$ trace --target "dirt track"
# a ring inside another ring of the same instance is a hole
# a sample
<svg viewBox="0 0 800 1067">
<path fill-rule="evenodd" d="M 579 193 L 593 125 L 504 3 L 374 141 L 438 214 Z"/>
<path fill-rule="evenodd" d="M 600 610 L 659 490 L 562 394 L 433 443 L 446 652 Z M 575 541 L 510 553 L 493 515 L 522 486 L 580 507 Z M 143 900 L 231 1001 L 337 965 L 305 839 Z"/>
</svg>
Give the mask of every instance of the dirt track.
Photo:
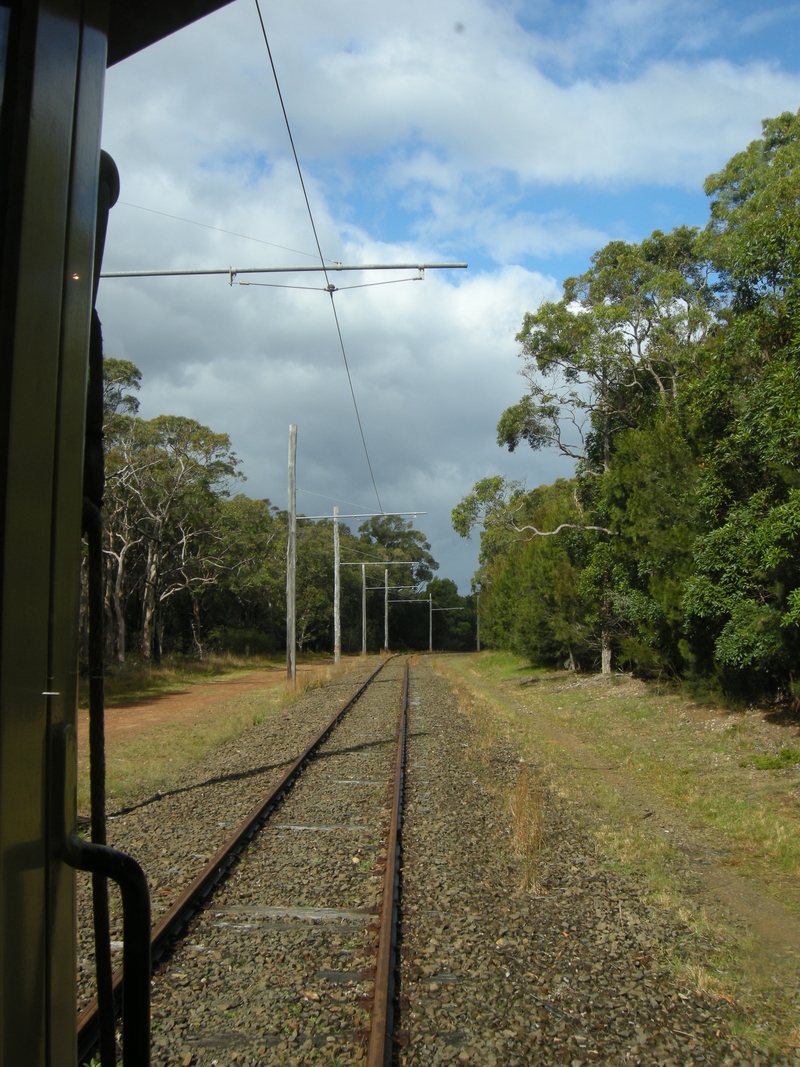
<svg viewBox="0 0 800 1067">
<path fill-rule="evenodd" d="M 106 708 L 105 715 L 106 742 L 110 745 L 133 732 L 166 723 L 192 723 L 198 713 L 249 691 L 275 687 L 285 681 L 286 675 L 282 667 L 274 669 L 253 671 L 243 676 L 190 686 L 184 689 Z M 83 753 L 88 747 L 88 710 L 80 710 L 78 718 L 78 730 L 79 752 Z M 311 666 L 299 666 L 298 673 L 310 670 Z"/>
</svg>

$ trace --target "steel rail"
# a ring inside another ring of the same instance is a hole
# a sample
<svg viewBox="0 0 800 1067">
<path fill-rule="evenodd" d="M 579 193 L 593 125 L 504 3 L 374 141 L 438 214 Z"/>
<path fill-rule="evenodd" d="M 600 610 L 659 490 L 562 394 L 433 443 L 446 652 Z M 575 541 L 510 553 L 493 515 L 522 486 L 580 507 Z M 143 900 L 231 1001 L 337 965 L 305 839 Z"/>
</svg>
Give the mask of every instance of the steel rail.
<svg viewBox="0 0 800 1067">
<path fill-rule="evenodd" d="M 221 847 L 151 930 L 151 952 L 154 960 L 169 938 L 178 932 L 195 911 L 198 901 L 208 895 L 234 861 L 239 850 L 258 830 L 269 814 L 270 810 L 292 784 L 313 752 L 321 745 L 342 717 L 360 698 L 372 682 L 392 657 L 388 657 L 370 675 L 353 696 L 349 698 L 291 765 L 278 781 L 250 812 L 231 836 Z M 98 1041 L 98 997 L 94 997 L 77 1017 L 78 1063 L 87 1058 Z M 115 998 L 119 997 L 123 984 L 123 967 L 113 973 L 112 986 Z"/>
<path fill-rule="evenodd" d="M 378 950 L 376 958 L 373 1003 L 371 1012 L 366 1067 L 386 1067 L 391 1064 L 392 1048 L 393 1014 L 399 872 L 400 836 L 404 790 L 406 733 L 408 698 L 409 668 L 406 662 L 401 702 L 400 721 L 394 768 L 392 803 L 385 864 Z"/>
</svg>

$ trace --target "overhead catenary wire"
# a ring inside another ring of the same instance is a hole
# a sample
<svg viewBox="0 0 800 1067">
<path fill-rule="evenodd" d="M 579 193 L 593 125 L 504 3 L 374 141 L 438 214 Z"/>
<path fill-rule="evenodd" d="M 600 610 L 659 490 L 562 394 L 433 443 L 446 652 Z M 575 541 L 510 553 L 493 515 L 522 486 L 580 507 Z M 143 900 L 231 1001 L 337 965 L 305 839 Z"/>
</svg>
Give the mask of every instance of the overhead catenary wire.
<svg viewBox="0 0 800 1067">
<path fill-rule="evenodd" d="M 290 125 L 260 6 L 259 0 L 254 0 L 255 5 L 287 133 L 321 264 L 325 272 L 326 286 L 330 283 L 314 219 Z M 356 399 L 333 293 L 330 291 L 331 305 L 359 430 L 372 483 L 379 509 L 384 510 L 377 487 Z"/>
<path fill-rule="evenodd" d="M 336 503 L 343 503 L 366 511 L 366 506 L 364 505 L 340 498 L 333 498 L 329 496 L 315 492 L 299 488 L 297 488 L 296 492 L 300 492 Z"/>
<path fill-rule="evenodd" d="M 380 512 L 384 510 L 378 491 L 362 425 L 349 368 L 343 339 L 333 294 L 331 291 L 330 298 L 338 337 L 347 375 L 348 382 L 353 402 L 359 430 L 363 445 L 366 459 Z"/>
<path fill-rule="evenodd" d="M 154 214 L 167 218 L 241 238 L 247 240 L 312 258 L 317 258 L 315 253 L 310 253 L 234 231 L 204 223 L 155 209 L 119 200 L 117 204 Z M 335 261 L 328 260 L 333 265 Z"/>
<path fill-rule="evenodd" d="M 322 253 L 321 247 L 308 196 L 286 109 L 261 10 L 259 0 L 254 0 L 257 13 L 281 109 L 300 183 L 321 264 L 325 267 L 325 258 Z M 326 282 L 328 281 L 326 271 Z"/>
</svg>

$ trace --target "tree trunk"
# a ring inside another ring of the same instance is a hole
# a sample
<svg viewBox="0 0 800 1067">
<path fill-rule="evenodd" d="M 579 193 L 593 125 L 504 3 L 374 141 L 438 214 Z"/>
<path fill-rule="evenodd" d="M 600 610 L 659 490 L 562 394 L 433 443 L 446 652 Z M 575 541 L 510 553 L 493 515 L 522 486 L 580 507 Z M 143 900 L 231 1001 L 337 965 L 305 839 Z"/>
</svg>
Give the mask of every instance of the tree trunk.
<svg viewBox="0 0 800 1067">
<path fill-rule="evenodd" d="M 572 649 L 568 646 L 568 653 L 567 669 L 570 671 L 576 671 L 576 665 Z"/>
<path fill-rule="evenodd" d="M 113 590 L 114 586 L 109 558 L 104 553 L 103 568 L 103 593 L 105 648 L 105 662 L 110 662 L 115 653 L 115 628 L 113 624 L 114 620 Z"/>
<path fill-rule="evenodd" d="M 192 599 L 192 604 L 193 616 L 191 625 L 193 638 L 198 658 L 203 659 L 203 648 L 201 640 L 201 631 L 200 602 L 199 597 L 195 596 Z"/>
<path fill-rule="evenodd" d="M 145 584 L 143 596 L 143 616 L 142 625 L 141 658 L 146 661 L 150 661 L 153 657 L 153 652 L 156 618 L 156 584 L 158 572 L 158 545 L 156 541 L 152 541 L 148 547 L 145 571 Z"/>
<path fill-rule="evenodd" d="M 117 564 L 117 570 L 112 589 L 112 593 L 117 635 L 117 659 L 120 664 L 124 664 L 125 660 L 126 646 L 125 620 L 122 599 L 123 559 L 121 554 Z"/>
<path fill-rule="evenodd" d="M 604 622 L 601 633 L 601 675 L 610 675 L 612 667 L 612 659 L 611 638 L 607 623 Z"/>
</svg>

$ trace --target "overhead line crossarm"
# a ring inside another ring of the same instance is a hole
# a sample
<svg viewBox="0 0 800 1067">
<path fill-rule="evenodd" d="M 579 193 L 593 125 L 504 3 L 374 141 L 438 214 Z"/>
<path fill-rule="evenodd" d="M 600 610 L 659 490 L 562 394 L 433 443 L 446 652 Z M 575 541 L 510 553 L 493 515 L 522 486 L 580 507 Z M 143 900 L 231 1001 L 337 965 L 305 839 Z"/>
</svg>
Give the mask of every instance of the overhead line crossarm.
<svg viewBox="0 0 800 1067">
<path fill-rule="evenodd" d="M 385 561 L 376 561 L 368 560 L 370 561 L 342 562 L 339 566 L 346 566 L 351 565 L 355 566 L 370 565 L 378 565 L 382 566 L 397 565 L 416 565 L 421 561 L 397 561 L 393 560 Z"/>
<path fill-rule="evenodd" d="M 286 273 L 331 273 L 337 271 L 405 270 L 410 269 L 422 271 L 436 269 L 466 269 L 469 265 L 465 262 L 450 263 L 415 263 L 350 265 L 338 263 L 333 266 L 307 265 L 284 267 L 213 268 L 165 270 L 124 271 L 111 271 L 101 273 L 100 278 L 130 278 L 227 275 L 232 279 L 241 274 Z"/>
<path fill-rule="evenodd" d="M 380 517 L 409 516 L 416 517 L 420 515 L 427 515 L 427 511 L 414 511 L 416 512 L 393 513 L 384 512 L 376 513 L 346 514 L 339 514 L 336 518 L 341 519 L 346 518 L 350 519 Z M 313 516 L 301 515 L 296 516 L 298 520 L 328 520 L 333 521 L 334 516 L 329 514 Z"/>
</svg>

